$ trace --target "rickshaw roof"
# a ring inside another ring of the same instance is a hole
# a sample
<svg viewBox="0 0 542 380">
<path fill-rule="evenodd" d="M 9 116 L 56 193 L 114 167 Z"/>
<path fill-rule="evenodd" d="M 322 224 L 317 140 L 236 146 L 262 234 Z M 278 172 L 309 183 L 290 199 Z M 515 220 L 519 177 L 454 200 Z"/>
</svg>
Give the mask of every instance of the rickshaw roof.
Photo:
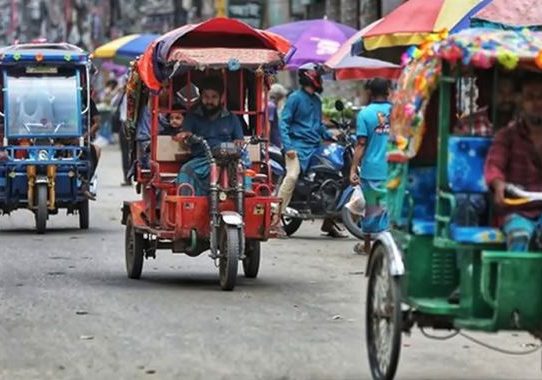
<svg viewBox="0 0 542 380">
<path fill-rule="evenodd" d="M 89 54 L 85 51 L 77 46 L 66 43 L 39 43 L 35 44 L 21 44 L 5 47 L 0 50 L 0 63 L 32 62 L 36 63 L 55 62 L 61 62 L 67 64 L 86 64 L 89 59 Z"/>
<path fill-rule="evenodd" d="M 146 86 L 154 90 L 158 90 L 161 82 L 168 78 L 169 71 L 164 69 L 166 65 L 176 63 L 188 69 L 195 68 L 225 68 L 229 69 L 248 68 L 263 66 L 281 67 L 285 62 L 285 56 L 292 53 L 293 48 L 289 42 L 278 35 L 254 28 L 238 20 L 225 18 L 214 18 L 201 23 L 186 25 L 163 35 L 150 45 L 137 63 L 138 72 Z"/>
<path fill-rule="evenodd" d="M 421 146 L 425 125 L 424 121 L 425 111 L 432 93 L 436 88 L 442 73 L 442 63 L 446 62 L 453 67 L 458 67 L 480 69 L 489 69 L 497 66 L 509 70 L 521 68 L 537 71 L 542 69 L 542 33 L 525 30 L 520 32 L 497 30 L 481 28 L 470 28 L 457 33 L 440 39 L 435 35 L 417 48 L 410 48 L 403 57 L 403 62 L 407 63 L 398 81 L 397 87 L 392 96 L 393 108 L 391 118 L 391 126 L 394 134 L 410 138 L 410 142 L 406 153 L 410 158 L 415 156 Z"/>
</svg>

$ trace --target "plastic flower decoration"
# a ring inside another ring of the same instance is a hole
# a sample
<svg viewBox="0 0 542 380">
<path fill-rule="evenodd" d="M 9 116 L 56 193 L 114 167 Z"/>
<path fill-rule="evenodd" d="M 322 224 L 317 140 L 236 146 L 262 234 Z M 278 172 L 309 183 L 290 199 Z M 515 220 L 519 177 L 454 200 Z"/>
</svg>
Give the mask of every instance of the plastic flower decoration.
<svg viewBox="0 0 542 380">
<path fill-rule="evenodd" d="M 497 53 L 497 59 L 500 64 L 504 67 L 509 70 L 512 70 L 517 67 L 519 61 L 519 57 L 515 54 L 511 52 L 507 51 L 503 49 L 500 49 Z"/>
<path fill-rule="evenodd" d="M 228 62 L 228 70 L 231 71 L 238 71 L 241 67 L 240 61 L 239 60 L 235 58 L 231 58 Z"/>
<path fill-rule="evenodd" d="M 535 58 L 535 64 L 536 64 L 538 68 L 542 69 L 542 50 L 540 50 Z"/>
</svg>

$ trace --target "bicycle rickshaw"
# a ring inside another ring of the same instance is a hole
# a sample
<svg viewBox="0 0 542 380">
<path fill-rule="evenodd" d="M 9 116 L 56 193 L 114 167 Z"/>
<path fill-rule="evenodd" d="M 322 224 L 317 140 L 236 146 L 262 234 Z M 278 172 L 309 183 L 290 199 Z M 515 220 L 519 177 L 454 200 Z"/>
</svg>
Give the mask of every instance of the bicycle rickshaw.
<svg viewBox="0 0 542 380">
<path fill-rule="evenodd" d="M 395 160 L 393 171 L 398 185 L 389 195 L 392 230 L 378 236 L 370 252 L 367 271 L 368 289 L 366 304 L 366 338 L 371 372 L 374 379 L 392 379 L 396 372 L 401 346 L 401 332 L 409 333 L 416 324 L 427 335 L 423 328 L 443 329 L 453 331 L 450 337 L 468 330 L 490 332 L 505 330 L 524 331 L 542 339 L 542 255 L 537 247 L 526 253 L 506 251 L 505 235 L 494 223 L 496 215 L 483 175 L 485 158 L 492 141 L 491 133 L 474 134 L 484 111 L 494 126 L 505 125 L 509 120 L 499 120 L 500 111 L 496 104 L 496 85 L 506 77 L 514 81 L 520 76 L 526 77 L 542 70 L 542 41 L 536 33 L 468 29 L 435 42 L 429 42 L 410 52 L 411 62 L 405 68 L 392 98 L 391 128 L 394 135 L 408 138 L 406 150 L 392 152 L 396 157 L 403 156 L 404 160 Z M 509 204 L 524 204 L 542 199 L 539 193 L 529 193 L 510 187 Z M 464 122 L 468 131 L 459 132 L 454 126 Z M 467 114 L 467 118 L 458 118 L 457 114 Z M 469 204 L 480 204 L 480 209 L 474 208 Z"/>
<path fill-rule="evenodd" d="M 136 179 L 143 199 L 133 202 L 125 202 L 122 211 L 122 223 L 126 225 L 126 265 L 129 278 L 140 278 L 144 258 L 155 257 L 157 249 L 170 249 L 174 252 L 196 257 L 208 249 L 212 259 L 218 262 L 220 285 L 225 290 L 234 289 L 240 259 L 246 277 L 255 278 L 258 274 L 260 259 L 260 242 L 269 239 L 272 216 L 278 211 L 279 199 L 272 195 L 271 170 L 268 157 L 268 142 L 269 130 L 266 110 L 269 82 L 275 70 L 283 66 L 290 47 L 285 40 L 252 28 L 237 20 L 217 18 L 199 24 L 186 26 L 171 32 L 155 41 L 133 67 L 127 90 L 130 121 L 127 125 L 127 133 L 133 137 L 136 132 L 136 121 L 148 94 L 152 116 L 149 168 L 145 168 L 142 160 L 138 159 L 136 165 Z M 189 141 L 203 147 L 210 166 L 209 196 L 195 195 L 194 189 L 175 181 L 178 172 L 189 156 L 188 152 L 168 136 L 161 136 L 159 132 L 159 113 L 170 113 L 175 96 L 183 96 L 190 110 L 195 98 L 192 92 L 202 78 L 210 73 L 222 76 L 226 89 L 223 102 L 231 112 L 241 118 L 251 162 L 248 168 L 241 165 L 241 151 L 231 143 L 223 143 L 215 150 L 211 151 L 206 141 L 195 135 Z"/>
<path fill-rule="evenodd" d="M 90 128 L 89 105 L 90 98 L 89 73 L 91 62 L 87 53 L 75 46 L 67 44 L 23 44 L 3 48 L 0 52 L 0 66 L 2 86 L 2 145 L 0 149 L 0 207 L 5 214 L 24 207 L 34 212 L 37 232 L 44 233 L 49 215 L 58 213 L 59 209 L 66 209 L 68 214 L 78 213 L 81 230 L 89 227 L 89 203 L 82 190 L 82 185 L 89 183 L 90 164 L 89 159 L 89 139 L 83 138 L 85 129 Z"/>
</svg>

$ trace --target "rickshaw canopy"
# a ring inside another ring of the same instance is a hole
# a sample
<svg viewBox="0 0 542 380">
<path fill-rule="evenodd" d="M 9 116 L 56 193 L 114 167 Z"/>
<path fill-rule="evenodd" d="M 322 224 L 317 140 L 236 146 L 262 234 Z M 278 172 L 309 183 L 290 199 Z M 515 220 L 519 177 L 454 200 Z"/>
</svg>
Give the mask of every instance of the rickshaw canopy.
<svg viewBox="0 0 542 380">
<path fill-rule="evenodd" d="M 409 62 L 404 69 L 398 81 L 398 85 L 392 96 L 393 107 L 391 117 L 391 127 L 394 135 L 409 138 L 409 143 L 405 153 L 410 159 L 416 155 L 421 145 L 426 127 L 425 122 L 425 112 L 432 93 L 436 89 L 442 74 L 443 61 L 454 67 L 486 69 L 499 66 L 507 70 L 513 70 L 519 67 L 525 69 L 542 70 L 542 34 L 525 30 L 521 32 L 496 30 L 480 28 L 470 28 L 439 41 L 430 40 L 416 48 L 409 49 L 404 60 Z"/>
<path fill-rule="evenodd" d="M 33 62 L 38 64 L 49 63 L 84 64 L 88 63 L 89 59 L 89 54 L 85 51 L 78 47 L 67 43 L 61 43 L 47 44 L 24 44 L 8 46 L 0 49 L 0 63 L 31 63 Z"/>
<path fill-rule="evenodd" d="M 150 45 L 137 63 L 137 69 L 142 80 L 149 89 L 157 91 L 160 87 L 160 83 L 169 77 L 171 65 L 176 64 L 187 68 L 227 68 L 235 70 L 242 66 L 280 68 L 291 54 L 292 47 L 289 42 L 275 34 L 256 29 L 238 20 L 223 18 L 214 18 L 199 24 L 186 25 L 165 34 Z"/>
</svg>

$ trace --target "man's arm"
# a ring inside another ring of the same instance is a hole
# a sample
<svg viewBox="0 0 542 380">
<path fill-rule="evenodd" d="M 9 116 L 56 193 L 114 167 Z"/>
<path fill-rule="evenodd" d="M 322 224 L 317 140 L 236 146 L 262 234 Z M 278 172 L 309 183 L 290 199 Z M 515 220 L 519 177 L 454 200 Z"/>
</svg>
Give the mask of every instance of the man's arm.
<svg viewBox="0 0 542 380">
<path fill-rule="evenodd" d="M 91 119 L 91 126 L 89 131 L 84 135 L 85 139 L 89 134 L 93 139 L 99 130 L 100 126 L 100 116 L 97 108 L 95 103 L 91 98 L 90 102 L 89 115 Z"/>
<path fill-rule="evenodd" d="M 282 111 L 279 126 L 283 148 L 288 155 L 289 151 L 291 156 L 295 154 L 290 137 L 290 131 L 293 120 L 298 103 L 296 96 L 291 96 L 287 98 L 287 99 L 284 107 Z"/>
<path fill-rule="evenodd" d="M 504 199 L 506 175 L 505 171 L 508 163 L 509 151 L 508 128 L 505 128 L 497 133 L 488 152 L 484 168 L 484 175 L 486 183 L 494 191 L 494 200 L 496 205 L 500 206 L 504 205 Z"/>
<path fill-rule="evenodd" d="M 362 159 L 364 155 L 366 144 L 368 136 L 368 128 L 364 118 L 364 112 L 360 111 L 357 118 L 357 129 L 356 133 L 358 138 L 353 157 L 350 169 L 350 181 L 352 185 L 357 185 L 360 183 L 359 172 L 359 167 Z"/>
</svg>

